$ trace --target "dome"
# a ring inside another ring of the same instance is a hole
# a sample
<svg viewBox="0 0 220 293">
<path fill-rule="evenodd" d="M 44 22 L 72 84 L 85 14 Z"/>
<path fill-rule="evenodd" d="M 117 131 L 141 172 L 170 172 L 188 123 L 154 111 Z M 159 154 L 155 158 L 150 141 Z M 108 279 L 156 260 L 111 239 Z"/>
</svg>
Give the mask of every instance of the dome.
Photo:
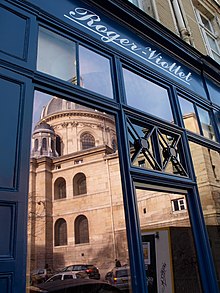
<svg viewBox="0 0 220 293">
<path fill-rule="evenodd" d="M 53 97 L 49 102 L 43 109 L 41 115 L 41 119 L 42 119 L 47 116 L 52 114 L 64 111 L 77 110 L 96 111 L 88 107 L 74 103 L 75 102 L 66 101 L 66 100 L 55 97 Z"/>
<path fill-rule="evenodd" d="M 33 134 L 37 133 L 38 132 L 49 132 L 54 134 L 54 132 L 53 127 L 49 125 L 49 124 L 44 121 L 41 121 L 41 122 L 37 124 L 34 128 Z"/>
</svg>

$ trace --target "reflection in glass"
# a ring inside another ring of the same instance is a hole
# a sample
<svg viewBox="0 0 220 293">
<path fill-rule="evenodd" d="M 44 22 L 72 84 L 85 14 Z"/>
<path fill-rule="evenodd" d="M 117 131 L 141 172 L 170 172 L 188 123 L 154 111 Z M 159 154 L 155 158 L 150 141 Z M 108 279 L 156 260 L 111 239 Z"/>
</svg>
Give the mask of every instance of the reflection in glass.
<svg viewBox="0 0 220 293">
<path fill-rule="evenodd" d="M 219 111 L 214 111 L 215 121 L 216 121 L 219 132 L 220 132 L 220 111 L 218 110 Z"/>
<path fill-rule="evenodd" d="M 186 204 L 186 199 L 185 194 L 178 194 L 171 192 L 167 192 L 147 190 L 139 186 L 136 190 L 137 201 L 142 239 L 144 259 L 148 289 L 149 293 L 161 292 L 165 293 L 178 292 L 176 293 L 197 292 L 202 292 L 199 277 L 197 260 L 188 212 Z"/>
<path fill-rule="evenodd" d="M 168 92 L 166 89 L 130 71 L 126 69 L 123 69 L 125 88 L 127 101 L 128 105 L 136 108 L 166 120 L 173 123 L 173 117 L 170 104 Z"/>
<path fill-rule="evenodd" d="M 39 269 L 44 270 L 49 268 L 54 273 L 69 265 L 79 264 L 86 265 L 93 265 L 97 268 L 96 277 L 120 287 L 130 288 L 130 277 L 125 278 L 124 282 L 120 283 L 121 278 L 116 282 L 116 275 L 122 268 L 115 269 L 115 259 L 120 260 L 123 269 L 129 272 L 129 263 L 125 221 L 121 184 L 119 161 L 118 156 L 115 123 L 114 117 L 102 112 L 68 101 L 36 91 L 35 96 L 33 118 L 33 137 L 30 164 L 29 199 L 28 212 L 29 221 L 28 226 L 28 274 L 34 286 L 46 279 L 45 275 L 35 276 L 32 271 Z M 96 145 L 87 145 L 86 149 L 82 149 L 80 141 L 81 133 L 89 133 L 94 137 Z M 52 144 L 47 144 L 49 149 L 47 153 L 42 152 L 44 137 L 47 142 L 54 141 L 54 151 L 48 146 Z M 59 144 L 55 144 L 58 137 Z M 112 276 L 107 278 L 107 273 Z M 29 278 L 26 282 L 29 286 Z"/>
<path fill-rule="evenodd" d="M 80 75 L 80 82 L 81 86 L 87 89 L 108 97 L 113 98 L 112 82 L 111 78 L 110 63 L 109 59 L 106 58 L 82 46 L 79 46 L 79 53 Z"/>
<path fill-rule="evenodd" d="M 191 131 L 199 134 L 200 133 L 198 123 L 196 116 L 195 110 L 193 105 L 194 104 L 181 97 L 179 97 L 179 99 L 182 115 L 185 128 Z"/>
<path fill-rule="evenodd" d="M 82 46 L 79 46 L 79 60 L 76 59 L 76 44 L 72 41 L 42 27 L 39 28 L 38 47 L 37 66 L 37 70 L 58 78 L 69 82 L 110 98 L 113 98 L 113 91 L 110 64 L 110 60 L 97 53 L 94 52 Z M 79 73 L 77 71 L 78 65 L 79 63 Z M 79 79 L 78 73 L 80 77 Z"/>
<path fill-rule="evenodd" d="M 193 132 L 200 134 L 200 132 L 197 119 L 199 119 L 202 129 L 203 135 L 208 138 L 212 140 L 215 140 L 215 136 L 214 131 L 209 113 L 209 112 L 197 106 L 198 118 L 197 118 L 194 107 L 193 103 L 192 103 L 181 97 L 179 97 L 180 107 L 181 107 L 182 115 L 185 127 L 187 129 Z"/>
<path fill-rule="evenodd" d="M 37 70 L 48 74 L 58 78 L 66 81 L 70 81 L 76 84 L 76 50 L 75 43 L 59 35 L 41 27 L 39 29 L 38 47 L 37 66 Z"/>
<path fill-rule="evenodd" d="M 187 172 L 184 166 L 184 157 L 182 153 L 181 136 L 177 134 L 172 133 L 161 128 L 155 126 L 144 124 L 137 124 L 133 122 L 128 119 L 128 131 L 130 151 L 131 161 L 132 165 L 143 168 L 166 172 L 178 175 L 187 176 Z"/>
<path fill-rule="evenodd" d="M 216 270 L 218 283 L 219 283 L 219 290 L 220 288 L 220 155 L 218 152 L 202 146 L 198 144 L 190 142 L 190 148 L 196 176 L 203 213 L 207 229 L 208 235 Z"/>
<path fill-rule="evenodd" d="M 212 140 L 215 140 L 215 136 L 214 131 L 211 120 L 209 113 L 209 112 L 199 107 L 198 108 L 198 113 L 202 128 L 203 132 L 203 135 L 208 138 Z"/>
</svg>

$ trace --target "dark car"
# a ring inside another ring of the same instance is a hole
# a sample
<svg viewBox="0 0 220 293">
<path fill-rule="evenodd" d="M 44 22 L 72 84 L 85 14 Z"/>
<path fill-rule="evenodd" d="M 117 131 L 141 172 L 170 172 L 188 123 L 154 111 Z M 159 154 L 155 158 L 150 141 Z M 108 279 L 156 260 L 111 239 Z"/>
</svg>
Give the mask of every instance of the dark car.
<svg viewBox="0 0 220 293">
<path fill-rule="evenodd" d="M 100 274 L 98 268 L 96 266 L 89 264 L 73 264 L 75 265 L 70 265 L 62 269 L 62 272 L 73 271 L 85 271 L 88 275 L 90 279 L 94 279 L 99 280 L 100 278 Z"/>
<path fill-rule="evenodd" d="M 110 284 L 115 286 L 121 290 L 122 291 L 127 292 L 129 291 L 130 275 L 130 270 L 128 266 L 124 266 L 120 267 L 116 267 L 111 270 L 113 271 L 108 272 L 105 276 L 105 280 Z"/>
<path fill-rule="evenodd" d="M 117 288 L 106 283 L 98 280 L 84 279 L 72 279 L 67 280 L 58 280 L 54 282 L 45 283 L 43 284 L 39 284 L 38 287 L 31 287 L 27 288 L 26 292 L 29 293 L 35 293 L 39 292 L 44 293 L 121 293 L 121 291 Z"/>
</svg>

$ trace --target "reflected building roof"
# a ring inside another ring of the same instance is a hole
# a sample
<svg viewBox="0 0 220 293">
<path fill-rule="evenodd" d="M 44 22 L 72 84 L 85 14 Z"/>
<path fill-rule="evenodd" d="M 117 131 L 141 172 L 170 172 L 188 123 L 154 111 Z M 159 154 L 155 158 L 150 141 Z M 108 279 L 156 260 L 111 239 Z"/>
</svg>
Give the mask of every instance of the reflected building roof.
<svg viewBox="0 0 220 293">
<path fill-rule="evenodd" d="M 55 97 L 53 97 L 49 102 L 43 109 L 41 113 L 41 119 L 49 115 L 60 112 L 74 110 L 83 110 L 90 111 L 94 112 L 95 110 L 91 108 L 72 102 L 62 99 Z"/>
</svg>

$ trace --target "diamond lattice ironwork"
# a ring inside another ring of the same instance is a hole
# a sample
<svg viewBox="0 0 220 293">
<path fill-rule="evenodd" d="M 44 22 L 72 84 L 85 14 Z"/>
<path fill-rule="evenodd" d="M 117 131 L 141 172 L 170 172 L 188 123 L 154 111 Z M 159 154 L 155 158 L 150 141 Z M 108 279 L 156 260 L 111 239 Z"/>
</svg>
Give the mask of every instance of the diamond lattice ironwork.
<svg viewBox="0 0 220 293">
<path fill-rule="evenodd" d="M 154 170 L 176 174 L 183 176 L 187 176 L 187 173 L 184 167 L 184 159 L 181 153 L 181 135 L 176 133 L 172 133 L 168 131 L 158 127 L 150 125 L 138 125 L 128 120 L 128 128 L 130 151 L 131 163 L 136 166 L 140 166 L 138 162 L 141 162 L 141 167 L 143 167 L 143 161 L 146 161 L 145 167 Z"/>
</svg>

